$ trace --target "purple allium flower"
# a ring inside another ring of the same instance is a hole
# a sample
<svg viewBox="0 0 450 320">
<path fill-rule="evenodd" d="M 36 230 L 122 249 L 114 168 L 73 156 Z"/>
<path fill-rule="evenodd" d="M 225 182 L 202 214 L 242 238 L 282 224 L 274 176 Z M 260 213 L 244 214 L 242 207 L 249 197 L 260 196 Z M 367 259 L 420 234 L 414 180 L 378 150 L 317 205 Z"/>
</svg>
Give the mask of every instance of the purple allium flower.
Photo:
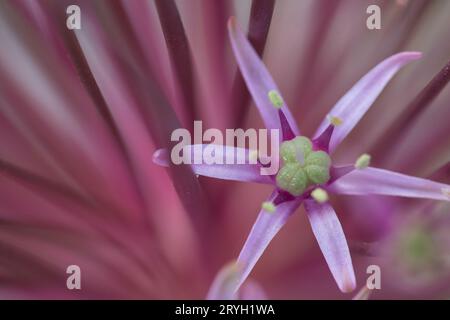
<svg viewBox="0 0 450 320">
<path fill-rule="evenodd" d="M 274 190 L 264 204 L 236 262 L 233 282 L 228 279 L 227 296 L 235 294 L 246 279 L 270 242 L 300 205 L 304 204 L 311 227 L 332 274 L 340 290 L 344 292 L 349 292 L 355 289 L 356 283 L 351 256 L 343 230 L 334 210 L 330 203 L 328 194 L 363 195 L 383 195 L 430 199 L 450 201 L 450 186 L 448 185 L 369 166 L 370 158 L 368 154 L 361 155 L 354 164 L 338 165 L 331 161 L 331 155 L 350 132 L 358 123 L 390 80 L 403 66 L 422 57 L 420 52 L 402 52 L 385 59 L 362 78 L 339 100 L 319 126 L 312 139 L 302 136 L 274 81 L 262 61 L 236 23 L 233 17 L 229 21 L 229 34 L 233 50 L 244 79 L 267 129 L 279 129 L 282 133 L 280 151 L 281 167 L 277 174 L 270 179 L 261 178 L 259 173 L 260 163 L 255 165 L 229 165 L 225 168 L 221 165 L 194 165 L 193 169 L 195 173 L 217 178 L 266 183 L 273 185 Z M 153 157 L 157 164 L 169 165 L 166 151 L 158 150 Z M 194 146 L 186 148 L 190 152 L 196 152 Z"/>
</svg>

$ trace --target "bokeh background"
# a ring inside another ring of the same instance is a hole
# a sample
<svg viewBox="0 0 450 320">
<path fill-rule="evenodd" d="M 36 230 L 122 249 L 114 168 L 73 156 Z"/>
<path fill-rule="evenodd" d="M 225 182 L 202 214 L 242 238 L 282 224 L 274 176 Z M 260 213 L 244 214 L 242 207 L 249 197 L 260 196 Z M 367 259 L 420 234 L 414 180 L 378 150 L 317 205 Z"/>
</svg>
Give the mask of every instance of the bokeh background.
<svg viewBox="0 0 450 320">
<path fill-rule="evenodd" d="M 445 88 L 449 78 L 450 42 L 450 1 L 442 0 L 238 0 L 121 0 L 4 0 L 0 2 L 0 298 L 68 298 L 159 299 L 204 298 L 214 276 L 223 265 L 236 258 L 269 190 L 267 186 L 220 181 L 193 175 L 188 167 L 161 168 L 152 163 L 152 154 L 157 148 L 170 147 L 170 133 L 177 127 L 192 129 L 193 120 L 202 120 L 204 128 L 262 128 L 261 121 L 238 72 L 228 39 L 226 25 L 229 16 L 235 16 L 264 60 L 305 135 L 310 135 L 333 104 L 366 72 L 387 56 L 404 50 L 423 51 L 423 58 L 405 68 L 392 80 L 373 107 L 333 156 L 336 163 L 352 163 L 360 153 L 370 152 L 375 166 L 450 183 L 450 89 Z M 360 289 L 365 283 L 367 266 L 374 264 L 382 266 L 382 289 L 371 293 L 373 299 L 446 299 L 450 297 L 449 206 L 444 203 L 383 197 L 347 197 L 331 200 L 341 220 L 351 250 Z M 298 211 L 267 249 L 251 275 L 270 299 L 351 299 L 355 293 L 343 295 L 335 284 L 316 243 L 302 209 Z M 75 264 L 81 267 L 82 290 L 66 289 L 66 267 Z M 66 8 L 74 3 L 81 8 L 81 30 L 66 29 Z M 381 7 L 382 30 L 366 29 L 367 9 L 372 3 Z"/>
</svg>

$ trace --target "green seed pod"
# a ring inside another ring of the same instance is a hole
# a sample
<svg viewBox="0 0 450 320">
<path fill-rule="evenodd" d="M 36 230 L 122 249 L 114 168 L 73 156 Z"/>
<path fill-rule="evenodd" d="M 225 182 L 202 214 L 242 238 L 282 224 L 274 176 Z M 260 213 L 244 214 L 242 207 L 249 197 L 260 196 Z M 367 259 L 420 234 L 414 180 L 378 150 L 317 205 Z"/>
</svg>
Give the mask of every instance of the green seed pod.
<svg viewBox="0 0 450 320">
<path fill-rule="evenodd" d="M 291 140 L 283 142 L 280 147 L 280 156 L 283 161 L 283 164 L 276 177 L 277 186 L 295 196 L 302 194 L 309 186 L 313 185 L 326 183 L 330 178 L 330 171 L 331 159 L 327 153 L 323 151 L 312 151 L 312 142 L 306 137 L 302 136 L 298 136 Z"/>
<path fill-rule="evenodd" d="M 305 166 L 314 165 L 324 167 L 329 167 L 331 163 L 331 160 L 329 156 L 326 152 L 322 151 L 315 151 L 317 152 L 313 152 L 308 155 L 305 161 Z"/>
<path fill-rule="evenodd" d="M 312 184 L 323 184 L 327 182 L 330 178 L 329 169 L 328 167 L 325 167 L 313 165 L 305 166 L 305 170 L 309 180 Z"/>
<path fill-rule="evenodd" d="M 285 163 L 290 162 L 297 162 L 296 155 L 296 148 L 292 141 L 285 141 L 281 144 L 280 149 L 280 155 L 282 159 Z"/>
<path fill-rule="evenodd" d="M 312 144 L 310 140 L 306 137 L 302 136 L 298 136 L 291 140 L 295 147 L 302 152 L 304 157 L 306 158 L 310 153 L 312 150 Z"/>
<path fill-rule="evenodd" d="M 286 163 L 279 171 L 276 177 L 277 186 L 295 196 L 301 195 L 307 187 L 308 179 L 303 169 L 299 163 Z"/>
</svg>

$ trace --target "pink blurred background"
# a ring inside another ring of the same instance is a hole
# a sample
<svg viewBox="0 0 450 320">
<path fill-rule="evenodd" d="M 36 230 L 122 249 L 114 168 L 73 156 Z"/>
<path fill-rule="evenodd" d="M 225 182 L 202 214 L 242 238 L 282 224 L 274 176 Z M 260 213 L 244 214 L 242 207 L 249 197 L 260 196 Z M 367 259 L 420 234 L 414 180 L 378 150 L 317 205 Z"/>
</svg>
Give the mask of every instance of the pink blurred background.
<svg viewBox="0 0 450 320">
<path fill-rule="evenodd" d="M 252 1 L 210 0 L 167 1 L 164 6 L 155 1 L 5 0 L 0 6 L 0 298 L 71 298 L 157 299 L 204 298 L 213 277 L 223 265 L 236 258 L 270 187 L 195 177 L 186 166 L 167 170 L 152 164 L 152 154 L 157 148 L 170 146 L 170 133 L 177 127 L 192 128 L 192 120 L 202 120 L 204 128 L 263 127 L 259 115 L 236 76 L 237 69 L 227 36 L 226 21 L 234 15 L 245 31 L 250 23 Z M 304 134 L 311 135 L 331 106 L 367 71 L 387 56 L 405 50 L 423 51 L 423 58 L 399 73 L 333 157 L 339 163 L 351 162 L 363 152 L 370 152 L 375 165 L 413 175 L 450 183 L 450 90 L 444 87 L 449 77 L 443 73 L 429 99 L 419 94 L 450 60 L 450 1 L 428 0 L 379 1 L 371 0 L 278 0 L 261 2 L 261 13 L 270 16 L 265 26 L 256 26 L 251 34 L 264 51 L 264 59 Z M 445 204 L 392 198 L 360 198 L 347 196 L 331 200 L 346 232 L 360 288 L 365 284 L 367 265 L 376 264 L 382 266 L 382 289 L 373 293 L 372 298 L 405 299 L 450 298 L 449 265 L 449 209 Z M 251 276 L 271 299 L 350 299 L 354 294 L 342 294 L 334 282 L 312 234 L 301 208 L 270 245 Z M 437 247 L 413 269 L 401 255 L 408 247 L 401 238 L 418 229 L 431 236 Z M 82 290 L 66 289 L 66 267 L 73 264 L 81 266 Z M 382 11 L 382 30 L 367 30 L 367 6 L 377 3 Z M 81 9 L 81 30 L 66 29 L 66 7 L 76 3 Z M 270 24 L 266 40 L 263 31 Z M 432 261 L 439 259 L 439 269 Z"/>
</svg>

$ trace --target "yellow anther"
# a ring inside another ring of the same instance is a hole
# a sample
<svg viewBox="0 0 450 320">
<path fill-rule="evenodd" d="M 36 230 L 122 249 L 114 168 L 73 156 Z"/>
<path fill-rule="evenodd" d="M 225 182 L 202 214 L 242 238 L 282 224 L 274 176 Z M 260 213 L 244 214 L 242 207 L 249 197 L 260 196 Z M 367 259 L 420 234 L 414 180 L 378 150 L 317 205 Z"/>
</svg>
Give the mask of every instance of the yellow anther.
<svg viewBox="0 0 450 320">
<path fill-rule="evenodd" d="M 320 203 L 324 203 L 329 200 L 329 198 L 328 194 L 324 189 L 320 188 L 315 188 L 311 193 L 312 198 L 317 202 Z"/>
<path fill-rule="evenodd" d="M 268 201 L 267 201 L 262 203 L 262 209 L 270 213 L 271 213 L 275 212 L 276 208 L 276 207 L 272 202 Z"/>
<path fill-rule="evenodd" d="M 360 156 L 359 156 L 354 165 L 356 169 L 364 169 L 368 167 L 370 164 L 371 158 L 372 157 L 368 154 L 365 153 Z"/>
<path fill-rule="evenodd" d="M 270 90 L 268 93 L 269 100 L 270 100 L 272 104 L 275 108 L 280 109 L 283 105 L 283 100 L 279 93 L 275 90 Z"/>
<path fill-rule="evenodd" d="M 338 126 L 342 124 L 343 122 L 343 121 L 340 117 L 329 115 L 328 114 L 328 119 L 333 126 Z"/>
</svg>

